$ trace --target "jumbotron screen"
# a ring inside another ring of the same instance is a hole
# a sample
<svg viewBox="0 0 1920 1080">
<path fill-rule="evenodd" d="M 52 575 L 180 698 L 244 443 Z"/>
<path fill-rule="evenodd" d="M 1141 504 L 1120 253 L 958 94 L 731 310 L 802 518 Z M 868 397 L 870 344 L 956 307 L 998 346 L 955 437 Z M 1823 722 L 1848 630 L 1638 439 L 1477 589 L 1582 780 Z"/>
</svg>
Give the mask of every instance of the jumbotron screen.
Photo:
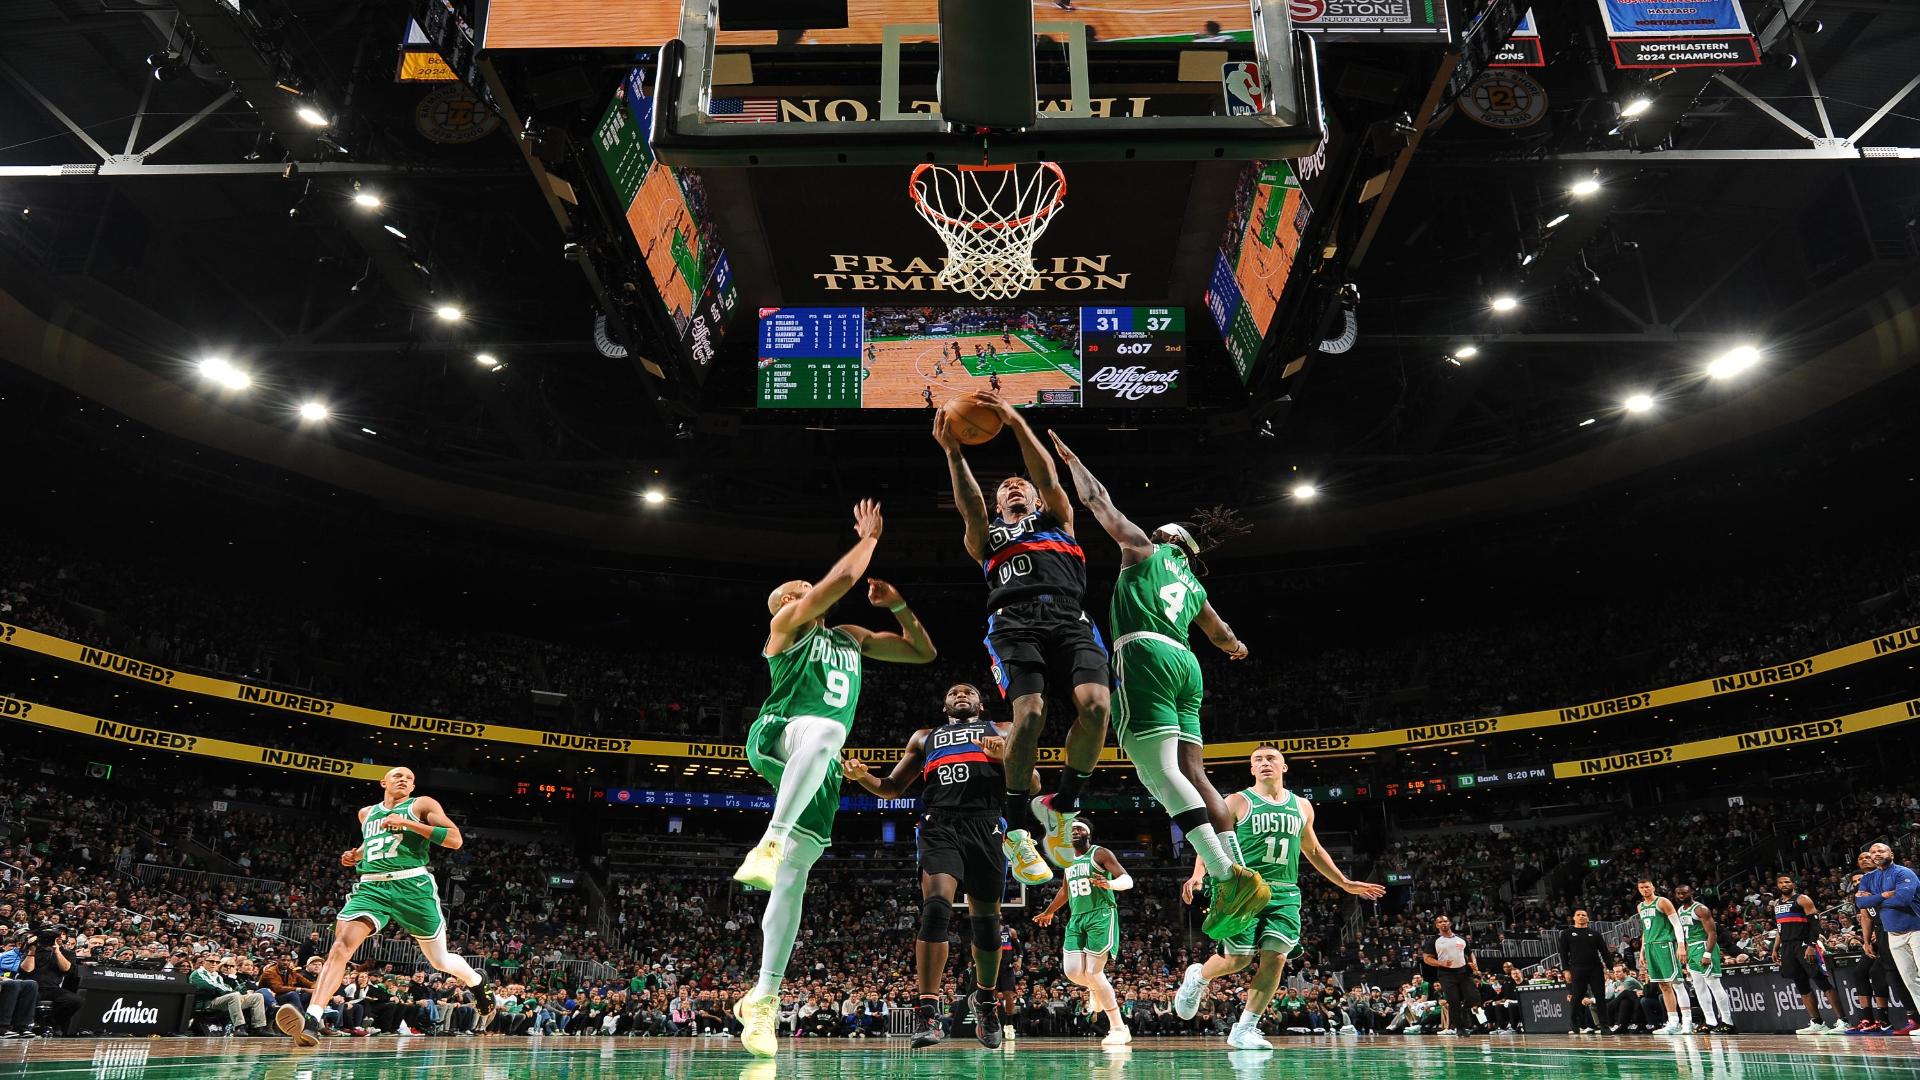
<svg viewBox="0 0 1920 1080">
<path fill-rule="evenodd" d="M 1185 309 L 1178 307 L 1034 307 L 1015 308 L 783 307 L 760 310 L 757 403 L 762 408 L 936 408 L 949 398 L 996 389 L 1017 407 L 1151 407 L 1184 405 Z"/>
</svg>

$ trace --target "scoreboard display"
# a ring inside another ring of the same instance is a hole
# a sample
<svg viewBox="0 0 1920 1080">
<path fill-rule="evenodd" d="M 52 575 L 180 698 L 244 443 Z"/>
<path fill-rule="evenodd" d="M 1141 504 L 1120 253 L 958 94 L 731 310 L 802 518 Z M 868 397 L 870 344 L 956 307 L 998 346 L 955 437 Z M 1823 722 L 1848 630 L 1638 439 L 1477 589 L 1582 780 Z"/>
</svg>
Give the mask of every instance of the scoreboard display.
<svg viewBox="0 0 1920 1080">
<path fill-rule="evenodd" d="M 1086 307 L 1081 309 L 1081 356 L 1086 374 L 1083 403 L 1090 406 L 1185 405 L 1185 396 L 1181 378 L 1185 355 L 1185 309 L 1177 307 Z"/>
<path fill-rule="evenodd" d="M 1184 405 L 1185 309 L 1177 307 L 1128 307 L 932 308 L 783 307 L 760 309 L 756 404 L 763 408 L 843 409 L 852 408 L 932 409 L 953 398 L 991 389 L 1017 407 L 1147 407 Z"/>
</svg>

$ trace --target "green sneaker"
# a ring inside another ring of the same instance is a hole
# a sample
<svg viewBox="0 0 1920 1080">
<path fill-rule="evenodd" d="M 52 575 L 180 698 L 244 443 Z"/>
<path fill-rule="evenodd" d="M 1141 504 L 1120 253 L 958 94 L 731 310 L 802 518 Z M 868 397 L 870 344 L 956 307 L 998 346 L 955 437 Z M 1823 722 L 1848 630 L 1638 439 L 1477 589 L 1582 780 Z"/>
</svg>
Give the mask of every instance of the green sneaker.
<svg viewBox="0 0 1920 1080">
<path fill-rule="evenodd" d="M 1244 866 L 1234 865 L 1231 878 L 1212 883 L 1209 911 L 1202 928 L 1207 936 L 1217 941 L 1229 938 L 1251 926 L 1259 913 L 1270 901 L 1271 889 L 1258 873 Z"/>
</svg>

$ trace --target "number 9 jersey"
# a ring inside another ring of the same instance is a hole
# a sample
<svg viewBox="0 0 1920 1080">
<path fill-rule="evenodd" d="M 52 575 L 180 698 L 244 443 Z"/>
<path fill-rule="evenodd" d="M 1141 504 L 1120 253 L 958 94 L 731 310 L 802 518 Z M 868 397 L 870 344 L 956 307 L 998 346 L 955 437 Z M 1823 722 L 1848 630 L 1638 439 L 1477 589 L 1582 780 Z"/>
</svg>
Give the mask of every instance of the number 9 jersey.
<svg viewBox="0 0 1920 1080">
<path fill-rule="evenodd" d="M 772 687 L 759 715 L 779 718 L 818 717 L 837 721 L 851 731 L 860 689 L 862 658 L 859 643 L 842 629 L 815 625 L 780 653 L 766 657 Z"/>
</svg>

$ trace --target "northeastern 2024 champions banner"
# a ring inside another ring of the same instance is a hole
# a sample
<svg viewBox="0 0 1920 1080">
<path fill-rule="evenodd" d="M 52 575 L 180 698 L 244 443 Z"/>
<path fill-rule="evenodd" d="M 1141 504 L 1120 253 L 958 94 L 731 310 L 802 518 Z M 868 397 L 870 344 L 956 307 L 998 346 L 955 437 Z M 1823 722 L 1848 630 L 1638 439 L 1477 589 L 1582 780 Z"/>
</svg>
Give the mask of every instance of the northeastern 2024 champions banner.
<svg viewBox="0 0 1920 1080">
<path fill-rule="evenodd" d="M 1760 48 L 1750 29 L 1739 0 L 1597 0 L 1617 68 L 1669 69 L 1673 68 L 1754 66 L 1761 63 Z"/>
</svg>

